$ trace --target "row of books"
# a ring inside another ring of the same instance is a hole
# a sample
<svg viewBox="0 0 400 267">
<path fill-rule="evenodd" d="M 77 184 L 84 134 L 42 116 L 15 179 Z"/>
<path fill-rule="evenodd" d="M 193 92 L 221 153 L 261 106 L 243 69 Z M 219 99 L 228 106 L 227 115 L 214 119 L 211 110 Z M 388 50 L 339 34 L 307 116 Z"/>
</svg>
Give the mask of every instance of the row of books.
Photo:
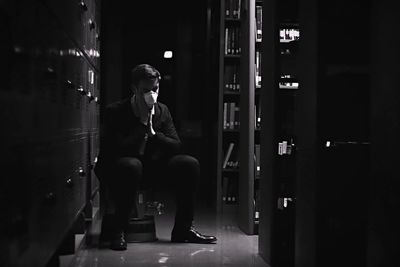
<svg viewBox="0 0 400 267">
<path fill-rule="evenodd" d="M 223 105 L 223 129 L 226 130 L 231 130 L 238 129 L 240 125 L 239 115 L 240 109 L 238 103 L 232 102 L 224 102 Z"/>
<path fill-rule="evenodd" d="M 262 58 L 261 53 L 260 51 L 256 51 L 255 74 L 255 83 L 257 88 L 261 88 L 262 66 L 261 62 Z M 298 89 L 299 87 L 299 83 L 293 78 L 289 75 L 289 80 L 287 80 L 287 75 L 285 75 L 280 78 L 284 79 L 279 82 L 279 88 L 282 89 Z"/>
<path fill-rule="evenodd" d="M 228 26 L 226 27 L 225 28 L 225 55 L 240 55 L 241 51 L 240 42 L 240 35 L 241 35 L 239 26 Z"/>
<path fill-rule="evenodd" d="M 235 64 L 231 65 L 226 65 L 224 69 L 224 86 L 226 91 L 239 91 L 240 89 L 240 79 L 239 81 L 240 73 L 240 68 L 238 64 Z"/>
<path fill-rule="evenodd" d="M 238 202 L 238 181 L 237 177 L 232 177 L 224 176 L 223 178 L 222 195 L 222 200 L 224 204 L 237 204 Z M 259 205 L 260 201 L 259 196 L 259 189 L 256 189 L 255 192 L 254 201 L 253 206 L 254 204 L 254 212 L 255 210 L 254 217 L 257 222 L 259 218 Z"/>
<path fill-rule="evenodd" d="M 278 155 L 291 155 L 293 150 L 294 144 L 293 145 L 293 140 L 292 138 L 289 142 L 287 141 L 283 141 L 278 143 Z"/>
<path fill-rule="evenodd" d="M 230 142 L 224 156 L 223 165 L 223 169 L 239 168 L 239 155 L 237 147 L 234 142 Z M 255 144 L 254 151 L 254 159 L 255 173 L 256 177 L 260 175 L 260 170 L 261 166 L 260 165 L 260 144 Z"/>
<path fill-rule="evenodd" d="M 290 28 L 286 28 L 284 29 L 280 29 L 280 42 L 288 42 L 298 40 L 300 36 L 300 32 L 299 29 Z"/>
<path fill-rule="evenodd" d="M 261 58 L 261 53 L 260 51 L 256 51 L 255 66 L 255 79 L 256 87 L 261 87 L 261 62 L 262 56 Z"/>
<path fill-rule="evenodd" d="M 236 19 L 240 19 L 241 15 L 241 0 L 225 0 L 225 17 L 227 18 Z"/>
<path fill-rule="evenodd" d="M 222 195 L 222 199 L 225 204 L 234 204 L 237 202 L 238 184 L 238 175 L 231 176 L 233 175 L 224 175 L 222 181 L 222 188 L 223 190 Z M 256 179 L 260 174 L 260 145 L 256 143 L 255 148 L 255 163 Z M 229 158 L 233 155 L 237 158 L 238 154 L 234 152 L 235 143 L 231 142 L 229 145 L 227 153 L 226 152 L 224 163 L 230 161 Z M 256 193 L 255 198 L 255 205 L 258 206 L 258 197 Z M 258 193 L 257 189 L 255 192 Z"/>
<path fill-rule="evenodd" d="M 239 91 L 240 89 L 240 69 L 239 65 L 235 64 L 231 65 L 226 65 L 224 69 L 224 86 L 226 91 Z M 255 66 L 255 83 L 257 88 L 261 88 L 261 79 L 262 63 L 261 65 L 262 60 L 261 53 L 260 51 L 256 51 Z"/>
<path fill-rule="evenodd" d="M 299 83 L 296 78 L 296 77 L 290 74 L 282 74 L 280 77 L 281 79 L 279 83 L 279 88 L 282 89 L 298 89 L 299 87 Z"/>
<path fill-rule="evenodd" d="M 279 82 L 279 88 L 282 89 L 298 89 L 299 87 L 299 83 L 297 82 Z"/>
<path fill-rule="evenodd" d="M 237 204 L 238 202 L 238 191 L 237 178 L 235 177 L 223 177 L 222 198 L 223 203 L 226 204 Z M 259 192 L 258 188 L 255 192 L 254 203 L 253 202 L 255 214 L 254 215 L 254 218 L 257 222 L 259 219 Z"/>
<path fill-rule="evenodd" d="M 222 189 L 222 199 L 223 203 L 228 204 L 237 204 L 238 202 L 238 177 L 230 176 L 224 176 L 222 180 L 223 184 Z"/>
<path fill-rule="evenodd" d="M 234 102 L 224 102 L 223 105 L 223 130 L 234 130 L 239 129 L 240 125 L 240 107 L 238 103 Z M 254 106 L 254 121 L 255 129 L 256 129 L 260 128 L 261 124 L 261 107 L 260 103 L 255 105 Z"/>
</svg>

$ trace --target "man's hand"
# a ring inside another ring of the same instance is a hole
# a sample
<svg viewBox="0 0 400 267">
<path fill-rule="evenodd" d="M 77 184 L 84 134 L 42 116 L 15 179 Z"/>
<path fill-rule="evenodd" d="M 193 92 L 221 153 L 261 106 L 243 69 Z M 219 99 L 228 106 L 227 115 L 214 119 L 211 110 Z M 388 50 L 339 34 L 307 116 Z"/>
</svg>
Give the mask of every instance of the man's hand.
<svg viewBox="0 0 400 267">
<path fill-rule="evenodd" d="M 149 136 L 154 136 L 156 133 L 153 128 L 152 122 L 152 118 L 151 117 L 153 116 L 151 116 L 149 122 Z"/>
<path fill-rule="evenodd" d="M 151 112 L 144 99 L 143 95 L 135 95 L 134 102 L 135 100 L 135 105 L 137 109 L 138 114 L 141 122 L 146 123 L 149 119 Z"/>
</svg>

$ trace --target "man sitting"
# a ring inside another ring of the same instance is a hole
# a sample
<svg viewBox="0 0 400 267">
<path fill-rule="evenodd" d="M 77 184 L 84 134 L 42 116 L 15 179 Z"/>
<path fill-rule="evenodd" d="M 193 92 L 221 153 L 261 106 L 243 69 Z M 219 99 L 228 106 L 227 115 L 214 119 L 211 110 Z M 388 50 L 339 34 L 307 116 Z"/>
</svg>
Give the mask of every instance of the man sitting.
<svg viewBox="0 0 400 267">
<path fill-rule="evenodd" d="M 194 214 L 194 203 L 196 187 L 200 174 L 200 168 L 198 160 L 192 156 L 181 154 L 181 142 L 178 136 L 170 113 L 167 106 L 157 101 L 159 90 L 160 73 L 153 66 L 142 64 L 135 67 L 132 71 L 132 97 L 107 105 L 105 112 L 105 122 L 102 132 L 100 153 L 98 161 L 95 167 L 95 172 L 101 181 L 102 186 L 107 186 L 115 203 L 115 220 L 113 226 L 113 237 L 111 241 L 111 249 L 118 250 L 125 250 L 127 246 L 124 235 L 128 225 L 130 213 L 135 202 L 135 195 L 138 185 L 142 178 L 157 175 L 175 189 L 177 207 L 174 226 L 171 235 L 171 242 L 212 243 L 216 242 L 216 237 L 203 235 L 194 229 L 192 225 Z"/>
</svg>

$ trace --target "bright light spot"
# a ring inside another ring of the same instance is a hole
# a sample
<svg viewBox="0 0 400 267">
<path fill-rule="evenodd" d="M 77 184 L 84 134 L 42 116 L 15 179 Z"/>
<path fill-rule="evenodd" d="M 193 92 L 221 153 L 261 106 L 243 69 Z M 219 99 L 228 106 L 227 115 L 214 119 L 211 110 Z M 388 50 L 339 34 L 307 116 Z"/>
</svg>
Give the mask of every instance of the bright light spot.
<svg viewBox="0 0 400 267">
<path fill-rule="evenodd" d="M 167 257 L 161 257 L 158 261 L 158 263 L 166 263 L 167 262 L 169 258 Z"/>
<path fill-rule="evenodd" d="M 330 141 L 327 141 L 326 143 L 326 147 L 330 147 Z"/>
<path fill-rule="evenodd" d="M 173 52 L 171 51 L 165 51 L 164 54 L 164 58 L 172 58 L 173 56 Z"/>
<path fill-rule="evenodd" d="M 198 250 L 191 253 L 190 256 L 195 256 L 197 254 L 204 252 L 214 252 L 214 249 L 213 249 L 202 248 Z"/>
</svg>

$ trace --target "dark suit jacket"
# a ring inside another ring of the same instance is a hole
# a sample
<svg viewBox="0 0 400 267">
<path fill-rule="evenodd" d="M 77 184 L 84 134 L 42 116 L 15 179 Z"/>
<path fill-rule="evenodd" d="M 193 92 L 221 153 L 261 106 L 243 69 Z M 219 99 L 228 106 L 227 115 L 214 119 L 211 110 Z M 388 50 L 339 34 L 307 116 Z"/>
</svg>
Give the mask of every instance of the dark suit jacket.
<svg viewBox="0 0 400 267">
<path fill-rule="evenodd" d="M 156 160 L 169 157 L 179 153 L 181 149 L 181 142 L 178 136 L 170 113 L 166 105 L 159 102 L 155 103 L 155 113 L 152 121 L 154 130 L 156 134 L 148 139 L 145 148 L 144 156 L 139 154 L 140 146 L 144 141 L 145 135 L 148 131 L 148 127 L 141 123 L 139 117 L 135 116 L 131 105 L 130 98 L 128 98 L 111 104 L 106 107 L 104 118 L 104 123 L 101 128 L 100 153 L 95 168 L 96 174 L 100 179 L 105 170 L 114 163 L 117 158 L 126 156 Z"/>
</svg>

